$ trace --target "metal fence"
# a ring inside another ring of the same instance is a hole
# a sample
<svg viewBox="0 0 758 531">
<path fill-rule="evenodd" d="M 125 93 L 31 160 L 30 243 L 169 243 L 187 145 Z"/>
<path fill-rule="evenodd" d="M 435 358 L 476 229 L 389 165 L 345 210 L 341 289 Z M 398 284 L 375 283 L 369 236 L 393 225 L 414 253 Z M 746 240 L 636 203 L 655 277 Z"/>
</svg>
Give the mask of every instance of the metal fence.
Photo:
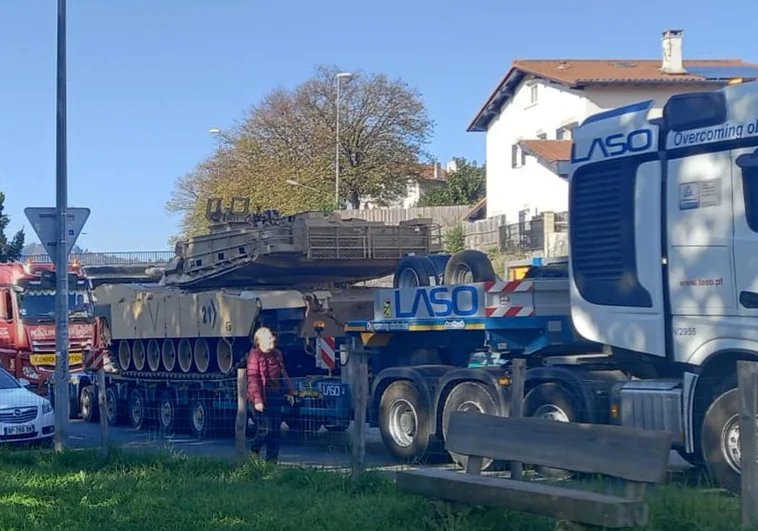
<svg viewBox="0 0 758 531">
<path fill-rule="evenodd" d="M 174 251 L 132 251 L 128 252 L 93 252 L 73 253 L 69 256 L 71 260 L 77 260 L 83 266 L 131 265 L 147 265 L 164 264 L 174 257 Z M 53 263 L 53 260 L 46 254 L 34 254 L 21 256 L 24 261 L 29 259 L 38 263 Z"/>
</svg>

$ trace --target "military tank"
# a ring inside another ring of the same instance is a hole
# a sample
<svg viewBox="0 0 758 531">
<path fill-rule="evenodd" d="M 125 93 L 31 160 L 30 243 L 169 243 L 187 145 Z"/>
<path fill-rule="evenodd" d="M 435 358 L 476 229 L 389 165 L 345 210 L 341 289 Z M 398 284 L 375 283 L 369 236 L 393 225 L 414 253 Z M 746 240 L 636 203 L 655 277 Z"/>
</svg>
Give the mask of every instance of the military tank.
<svg viewBox="0 0 758 531">
<path fill-rule="evenodd" d="M 346 320 L 368 318 L 373 314 L 373 289 L 357 287 L 357 283 L 390 275 L 404 255 L 428 255 L 440 251 L 439 229 L 427 218 L 391 225 L 357 219 L 344 219 L 335 213 L 305 212 L 283 217 L 275 210 L 251 211 L 249 199 L 235 197 L 225 210 L 219 198 L 209 199 L 206 209 L 209 232 L 177 243 L 174 258 L 162 269 L 153 271 L 154 283 L 103 283 L 95 289 L 96 311 L 103 325 L 103 344 L 112 353 L 113 371 L 143 375 L 197 377 L 208 375 L 228 375 L 242 363 L 251 346 L 250 336 L 259 326 L 270 326 L 277 334 L 278 347 L 286 352 L 290 374 L 307 373 L 314 367 L 331 370 L 317 355 L 313 340 L 317 337 L 343 337 Z"/>
</svg>

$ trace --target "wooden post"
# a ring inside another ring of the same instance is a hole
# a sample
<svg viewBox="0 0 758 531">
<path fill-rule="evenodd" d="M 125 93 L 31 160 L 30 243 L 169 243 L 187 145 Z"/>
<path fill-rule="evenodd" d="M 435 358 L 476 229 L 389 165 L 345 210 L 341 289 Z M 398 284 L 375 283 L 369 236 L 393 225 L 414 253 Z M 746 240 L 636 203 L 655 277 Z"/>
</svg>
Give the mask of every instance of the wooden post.
<svg viewBox="0 0 758 531">
<path fill-rule="evenodd" d="M 364 470 L 365 466 L 366 413 L 368 397 L 368 353 L 353 342 L 349 349 L 348 367 L 348 375 L 352 398 L 352 406 L 354 414 L 351 442 L 351 474 L 354 479 L 359 477 Z"/>
<path fill-rule="evenodd" d="M 109 447 L 108 424 L 106 393 L 105 373 L 102 367 L 97 372 L 98 400 L 98 406 L 100 421 L 102 448 L 102 454 L 105 458 L 109 456 Z"/>
<path fill-rule="evenodd" d="M 523 404 L 526 370 L 526 360 L 522 359 L 513 359 L 512 363 L 511 390 L 510 417 L 519 418 L 523 417 Z M 511 478 L 515 480 L 522 480 L 523 474 L 522 463 L 515 462 L 511 462 Z"/>
<path fill-rule="evenodd" d="M 743 528 L 749 528 L 758 523 L 758 425 L 756 418 L 758 411 L 758 362 L 748 361 L 738 361 L 738 374 L 740 413 L 739 417 L 740 433 L 741 467 L 741 492 L 742 524 Z"/>
<path fill-rule="evenodd" d="M 236 457 L 239 463 L 243 463 L 247 458 L 247 439 L 246 435 L 247 421 L 247 385 L 246 368 L 238 368 L 237 373 L 237 410 L 235 426 L 235 439 Z"/>
</svg>

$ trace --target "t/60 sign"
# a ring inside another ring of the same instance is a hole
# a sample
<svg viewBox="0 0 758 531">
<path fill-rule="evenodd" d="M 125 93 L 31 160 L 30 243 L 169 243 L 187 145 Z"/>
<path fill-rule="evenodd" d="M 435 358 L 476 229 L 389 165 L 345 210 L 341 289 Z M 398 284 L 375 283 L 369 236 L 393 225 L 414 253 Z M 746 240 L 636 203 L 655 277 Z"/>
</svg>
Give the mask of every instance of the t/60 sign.
<svg viewBox="0 0 758 531">
<path fill-rule="evenodd" d="M 468 285 L 458 286 L 440 286 L 429 288 L 421 288 L 414 290 L 395 290 L 394 295 L 395 318 L 431 318 L 468 317 L 477 315 L 479 310 L 479 301 L 480 295 L 476 287 Z"/>
</svg>

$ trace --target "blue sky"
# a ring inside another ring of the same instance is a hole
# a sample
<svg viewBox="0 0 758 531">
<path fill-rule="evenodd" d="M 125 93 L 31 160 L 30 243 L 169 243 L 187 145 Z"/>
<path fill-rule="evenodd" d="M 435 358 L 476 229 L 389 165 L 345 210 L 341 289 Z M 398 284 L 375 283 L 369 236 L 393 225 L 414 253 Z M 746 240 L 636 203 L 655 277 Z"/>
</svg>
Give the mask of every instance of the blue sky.
<svg viewBox="0 0 758 531">
<path fill-rule="evenodd" d="M 164 211 L 174 181 L 214 149 L 215 141 L 208 128 L 231 126 L 247 108 L 276 86 L 294 86 L 309 76 L 320 63 L 402 77 L 421 91 L 436 125 L 431 151 L 442 161 L 458 155 L 484 161 L 484 134 L 465 132 L 466 126 L 515 58 L 660 58 L 660 32 L 667 28 L 684 28 L 684 58 L 738 57 L 758 63 L 758 54 L 753 41 L 757 4 L 750 0 L 710 5 L 706 12 L 691 3 L 644 0 L 630 3 L 575 1 L 508 2 L 503 0 L 385 0 L 381 2 L 281 0 L 68 0 L 68 83 L 69 205 L 90 207 L 93 211 L 78 244 L 91 250 L 164 250 L 178 220 Z M 25 207 L 55 205 L 55 0 L 1 0 L 0 7 L 0 190 L 4 190 L 12 231 L 26 225 L 27 241 L 37 241 L 22 211 Z"/>
</svg>

